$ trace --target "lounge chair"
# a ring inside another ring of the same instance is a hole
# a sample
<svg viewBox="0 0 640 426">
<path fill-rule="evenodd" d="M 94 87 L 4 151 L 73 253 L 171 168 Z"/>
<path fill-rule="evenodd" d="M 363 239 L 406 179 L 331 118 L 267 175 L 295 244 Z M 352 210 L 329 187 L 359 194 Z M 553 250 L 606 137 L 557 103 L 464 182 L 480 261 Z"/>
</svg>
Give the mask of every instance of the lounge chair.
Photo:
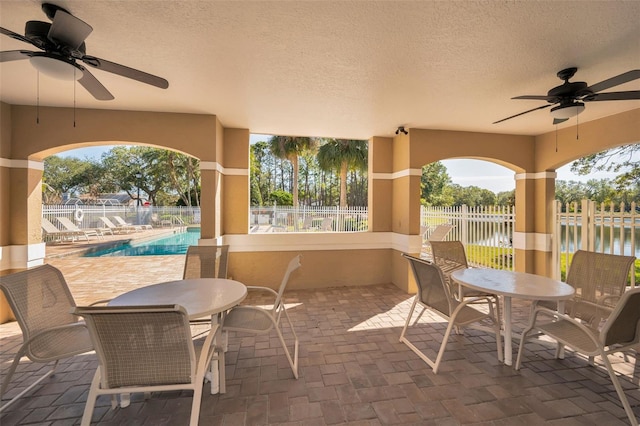
<svg viewBox="0 0 640 426">
<path fill-rule="evenodd" d="M 113 216 L 114 220 L 116 221 L 118 226 L 127 226 L 138 227 L 142 230 L 147 229 L 152 229 L 152 226 L 147 224 L 134 225 L 134 224 L 126 222 L 122 217 L 118 216 Z"/>
<path fill-rule="evenodd" d="M 76 232 L 77 234 L 85 237 L 88 241 L 90 236 L 94 236 L 100 239 L 102 238 L 102 232 L 96 229 L 81 229 L 69 219 L 65 217 L 56 217 L 59 223 L 63 225 L 68 231 Z"/>
<path fill-rule="evenodd" d="M 41 226 L 45 234 L 43 239 L 53 242 L 62 242 L 69 241 L 73 242 L 79 237 L 78 233 L 74 231 L 62 230 L 59 229 L 52 223 L 47 219 L 43 217 L 41 220 Z"/>
<path fill-rule="evenodd" d="M 127 233 L 136 232 L 136 228 L 132 226 L 118 226 L 114 224 L 111 220 L 106 217 L 99 217 L 99 218 L 105 225 L 108 228 L 115 234 L 120 234 Z"/>
</svg>

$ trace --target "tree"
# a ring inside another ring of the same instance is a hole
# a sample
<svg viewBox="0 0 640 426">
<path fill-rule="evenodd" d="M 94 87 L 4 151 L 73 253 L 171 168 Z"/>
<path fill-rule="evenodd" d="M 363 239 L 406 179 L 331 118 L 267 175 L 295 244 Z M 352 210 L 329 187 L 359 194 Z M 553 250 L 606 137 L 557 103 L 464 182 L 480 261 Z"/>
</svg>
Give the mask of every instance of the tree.
<svg viewBox="0 0 640 426">
<path fill-rule="evenodd" d="M 74 195 L 83 187 L 85 173 L 91 166 L 91 161 L 70 157 L 61 157 L 53 155 L 46 158 L 44 162 L 43 180 L 48 186 L 51 191 L 50 197 L 61 199 L 64 193 Z"/>
<path fill-rule="evenodd" d="M 293 196 L 293 206 L 298 208 L 298 185 L 299 163 L 299 156 L 305 151 L 313 150 L 317 143 L 315 139 L 306 137 L 272 136 L 269 142 L 270 150 L 273 155 L 281 159 L 287 160 L 292 163 L 293 175 L 291 189 Z"/>
<path fill-rule="evenodd" d="M 451 196 L 451 181 L 446 168 L 441 162 L 437 161 L 429 164 L 422 167 L 421 184 L 421 198 L 423 205 L 442 206 L 452 205 L 454 200 Z"/>
<path fill-rule="evenodd" d="M 594 171 L 607 171 L 619 173 L 615 179 L 618 189 L 640 186 L 640 162 L 637 155 L 640 154 L 640 144 L 635 144 L 625 145 L 615 148 L 586 156 L 573 162 L 571 166 L 571 171 L 580 175 L 587 175 Z"/>
<path fill-rule="evenodd" d="M 347 207 L 347 174 L 349 170 L 365 170 L 367 166 L 367 141 L 361 140 L 331 139 L 325 139 L 318 151 L 317 158 L 318 163 L 321 169 L 327 171 L 338 170 L 340 179 L 340 191 L 339 206 L 343 208 Z"/>
</svg>

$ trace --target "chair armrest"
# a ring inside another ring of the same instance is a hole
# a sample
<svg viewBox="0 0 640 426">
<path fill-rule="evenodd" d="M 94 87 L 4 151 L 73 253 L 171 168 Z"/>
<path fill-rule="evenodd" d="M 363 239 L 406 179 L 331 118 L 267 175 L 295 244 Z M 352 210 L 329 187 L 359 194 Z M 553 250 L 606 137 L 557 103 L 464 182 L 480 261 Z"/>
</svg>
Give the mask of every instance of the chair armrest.
<svg viewBox="0 0 640 426">
<path fill-rule="evenodd" d="M 571 323 L 575 325 L 583 331 L 592 337 L 594 337 L 593 335 L 595 330 L 587 326 L 583 323 L 567 314 L 562 314 L 554 310 L 542 307 L 537 307 L 534 312 L 532 316 L 532 320 L 531 324 L 535 329 L 535 324 L 537 317 L 539 313 L 545 314 L 554 318 L 560 321 L 566 321 Z"/>
<path fill-rule="evenodd" d="M 258 291 L 267 292 L 272 294 L 275 296 L 279 295 L 278 294 L 276 291 L 270 288 L 261 286 L 246 286 L 248 291 Z"/>
</svg>

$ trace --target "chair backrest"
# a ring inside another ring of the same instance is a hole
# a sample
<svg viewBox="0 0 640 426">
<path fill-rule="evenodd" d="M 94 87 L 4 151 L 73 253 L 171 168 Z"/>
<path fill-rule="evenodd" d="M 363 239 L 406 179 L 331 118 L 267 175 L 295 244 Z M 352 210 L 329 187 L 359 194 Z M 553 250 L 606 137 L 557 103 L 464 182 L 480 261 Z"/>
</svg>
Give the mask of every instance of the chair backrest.
<svg viewBox="0 0 640 426">
<path fill-rule="evenodd" d="M 195 375 L 196 365 L 195 350 L 193 344 L 186 310 L 181 305 L 164 305 L 151 306 L 93 307 L 76 307 L 73 314 L 81 316 L 85 319 L 99 362 L 102 380 L 101 388 L 117 388 L 127 386 L 147 386 L 191 383 Z"/>
<path fill-rule="evenodd" d="M 107 217 L 99 217 L 100 220 L 109 228 L 117 228 L 117 226 Z"/>
<path fill-rule="evenodd" d="M 297 255 L 291 259 L 288 265 L 282 280 L 279 288 L 277 297 L 274 303 L 273 311 L 277 310 L 280 304 L 283 295 L 290 278 L 290 275 L 296 270 L 301 267 L 301 263 L 302 255 Z"/>
<path fill-rule="evenodd" d="M 212 245 L 210 246 L 189 246 L 187 250 L 183 275 L 183 279 L 204 278 L 227 278 L 228 251 L 229 245 Z"/>
<path fill-rule="evenodd" d="M 600 335 L 603 343 L 607 346 L 618 344 L 630 345 L 634 343 L 638 343 L 640 339 L 640 330 L 638 330 L 640 323 L 640 288 L 634 288 L 625 292 L 622 296 L 611 314 L 608 318 L 603 327 Z"/>
<path fill-rule="evenodd" d="M 128 225 L 126 221 L 119 216 L 115 216 L 114 214 L 113 219 L 120 225 Z"/>
<path fill-rule="evenodd" d="M 73 297 L 61 272 L 55 267 L 47 264 L 0 277 L 0 285 L 22 331 L 25 342 L 39 332 L 53 327 L 77 322 L 77 318 L 72 315 L 70 311 L 75 305 Z M 38 344 L 47 344 L 40 340 Z"/>
<path fill-rule="evenodd" d="M 67 230 L 72 231 L 81 231 L 79 227 L 66 217 L 56 217 L 56 218 Z"/>
<path fill-rule="evenodd" d="M 576 288 L 575 300 L 599 304 L 609 307 L 614 307 L 619 297 L 625 292 L 627 280 L 631 267 L 635 261 L 635 257 L 599 253 L 580 250 L 574 253 L 567 276 L 566 282 Z M 612 300 L 602 299 L 608 296 L 615 296 Z"/>
<path fill-rule="evenodd" d="M 424 304 L 440 312 L 447 317 L 452 313 L 452 298 L 451 293 L 440 268 L 432 262 L 403 253 L 402 256 L 408 260 L 416 282 L 418 291 L 417 298 Z"/>
<path fill-rule="evenodd" d="M 324 218 L 321 225 L 321 230 L 324 231 L 332 231 L 333 229 L 333 219 L 331 218 Z"/>
<path fill-rule="evenodd" d="M 443 272 L 447 276 L 451 274 L 455 270 L 468 268 L 468 265 L 465 250 L 463 244 L 459 241 L 432 241 L 430 243 L 434 262 Z"/>
<path fill-rule="evenodd" d="M 52 223 L 46 218 L 42 216 L 41 221 L 41 225 L 45 232 L 49 234 L 54 234 L 62 232 Z"/>
<path fill-rule="evenodd" d="M 446 237 L 453 227 L 453 225 L 449 223 L 445 223 L 439 225 L 431 232 L 427 238 L 428 241 L 443 241 Z"/>
</svg>

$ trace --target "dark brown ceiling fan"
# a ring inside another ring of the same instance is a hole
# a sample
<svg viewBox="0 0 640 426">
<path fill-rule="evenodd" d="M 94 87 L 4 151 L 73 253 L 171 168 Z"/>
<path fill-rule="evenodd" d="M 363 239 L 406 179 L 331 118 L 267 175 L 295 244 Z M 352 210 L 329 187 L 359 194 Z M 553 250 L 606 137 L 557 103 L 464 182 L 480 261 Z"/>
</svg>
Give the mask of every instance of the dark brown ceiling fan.
<svg viewBox="0 0 640 426">
<path fill-rule="evenodd" d="M 511 99 L 541 100 L 549 103 L 523 112 L 522 112 L 494 122 L 496 124 L 534 111 L 551 107 L 550 113 L 554 119 L 553 124 L 559 124 L 580 113 L 585 109 L 584 102 L 601 101 L 634 100 L 640 100 L 640 90 L 630 91 L 599 93 L 602 91 L 640 78 L 640 70 L 631 70 L 619 75 L 610 78 L 590 86 L 583 82 L 569 82 L 578 69 L 573 67 L 560 70 L 557 75 L 564 83 L 548 91 L 547 95 L 527 95 L 515 97 Z"/>
<path fill-rule="evenodd" d="M 76 80 L 92 95 L 99 100 L 111 100 L 115 98 L 79 61 L 90 67 L 105 71 L 164 89 L 168 88 L 168 81 L 160 77 L 135 69 L 86 54 L 85 40 L 93 30 L 91 26 L 71 14 L 60 6 L 44 2 L 42 9 L 52 23 L 37 21 L 26 21 L 24 36 L 7 29 L 0 27 L 0 33 L 32 45 L 43 51 L 17 50 L 0 52 L 0 62 L 6 62 L 18 60 L 29 59 L 32 65 L 41 72 L 59 79 Z"/>
</svg>

